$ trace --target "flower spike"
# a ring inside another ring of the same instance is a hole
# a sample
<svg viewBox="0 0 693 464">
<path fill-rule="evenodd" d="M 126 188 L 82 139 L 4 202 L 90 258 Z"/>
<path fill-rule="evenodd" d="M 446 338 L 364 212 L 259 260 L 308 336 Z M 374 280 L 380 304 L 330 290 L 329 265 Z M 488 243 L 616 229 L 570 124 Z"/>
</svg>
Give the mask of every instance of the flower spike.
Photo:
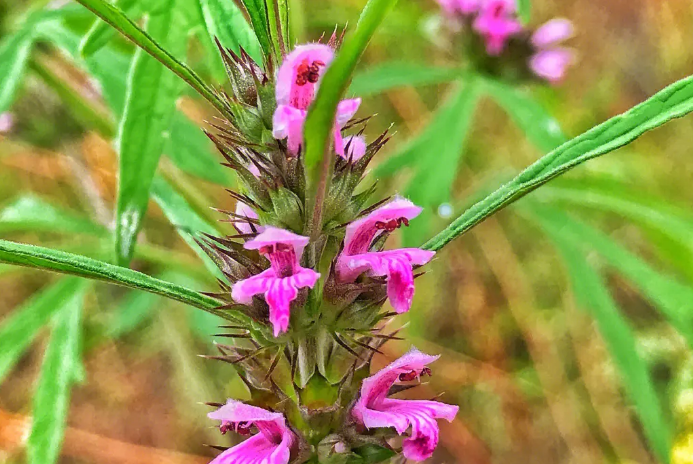
<svg viewBox="0 0 693 464">
<path fill-rule="evenodd" d="M 386 428 L 393 427 L 400 436 L 411 427 L 411 435 L 403 440 L 403 451 L 405 458 L 417 461 L 422 461 L 430 457 L 438 444 L 439 430 L 436 419 L 454 420 L 459 407 L 435 401 L 421 400 L 404 400 L 388 398 L 388 394 L 393 386 L 418 379 L 423 375 L 431 375 L 431 370 L 426 366 L 439 358 L 437 356 L 429 356 L 413 348 L 408 353 L 363 381 L 359 398 L 351 412 L 357 422 L 368 428 Z"/>
</svg>

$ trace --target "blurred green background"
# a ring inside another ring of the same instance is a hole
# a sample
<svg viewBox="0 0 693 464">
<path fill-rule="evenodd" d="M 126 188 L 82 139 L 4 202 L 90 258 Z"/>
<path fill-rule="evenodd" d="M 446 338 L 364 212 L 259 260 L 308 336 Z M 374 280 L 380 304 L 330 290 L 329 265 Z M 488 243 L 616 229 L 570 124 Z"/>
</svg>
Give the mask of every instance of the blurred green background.
<svg viewBox="0 0 693 464">
<path fill-rule="evenodd" d="M 418 283 L 413 309 L 396 323 L 406 325 L 406 341 L 385 345 L 387 357 L 398 356 L 412 344 L 425 351 L 444 355 L 434 366 L 431 391 L 444 391 L 444 400 L 461 405 L 456 422 L 441 424 L 441 445 L 431 462 L 488 463 L 658 463 L 640 419 L 654 415 L 667 429 L 648 432 L 672 444 L 672 463 L 693 463 L 693 359 L 681 327 L 693 330 L 690 308 L 693 278 L 693 165 L 690 160 L 693 120 L 687 118 L 661 128 L 613 154 L 579 168 L 490 219 L 443 250 Z M 559 87 L 535 85 L 514 89 L 523 99 L 503 109 L 495 96 L 483 94 L 471 120 L 465 144 L 452 142 L 452 156 L 420 149 L 402 158 L 411 139 L 422 133 L 457 84 L 446 82 L 377 90 L 378 82 L 433 66 L 456 67 L 458 54 L 430 31 L 439 6 L 432 0 L 401 0 L 366 51 L 356 79 L 365 94 L 359 117 L 377 113 L 365 132 L 371 140 L 392 124 L 396 134 L 376 161 L 383 173 L 386 160 L 400 159 L 378 185 L 381 198 L 393 191 L 417 196 L 427 209 L 417 226 L 398 239 L 416 246 L 448 223 L 437 211 L 441 204 L 457 213 L 548 151 L 541 136 L 532 137 L 537 115 L 552 115 L 569 138 L 625 110 L 693 71 L 693 8 L 688 0 L 532 1 L 532 27 L 558 15 L 574 21 L 578 35 L 570 42 L 580 58 Z M 117 122 L 118 85 L 122 85 L 132 47 L 118 37 L 86 61 L 68 54 L 95 20 L 91 13 L 67 2 L 0 0 L 0 38 L 13 37 L 25 27 L 28 10 L 65 5 L 75 10 L 66 21 L 36 23 L 37 34 L 11 110 L 13 126 L 0 137 L 0 237 L 110 259 L 117 159 L 110 139 Z M 157 297 L 97 283 L 87 294 L 83 332 L 84 382 L 73 389 L 62 463 L 206 463 L 215 454 L 201 443 L 221 444 L 200 403 L 244 394 L 233 371 L 195 356 L 210 353 L 217 320 L 209 315 Z M 233 209 L 233 201 L 223 190 L 234 183 L 232 175 L 216 165 L 217 156 L 196 127 L 213 114 L 188 95 L 178 100 L 177 125 L 157 172 L 201 218 L 216 222 L 220 217 L 207 206 Z M 133 268 L 200 290 L 213 291 L 216 282 L 181 237 L 189 237 L 181 219 L 152 200 Z M 21 463 L 35 387 L 48 337 L 45 328 L 4 378 L 0 388 L 0 462 Z M 317 40 L 322 33 L 356 22 L 364 0 L 304 0 L 292 2 L 295 33 L 300 41 Z M 0 266 L 0 324 L 25 307 L 58 279 L 46 273 Z M 191 41 L 188 61 L 206 78 L 222 84 L 217 64 L 200 41 Z M 656 396 L 645 397 L 637 374 L 623 377 L 637 362 L 646 368 Z M 456 134 L 440 129 L 430 147 L 448 147 Z M 676 315 L 681 324 L 677 331 L 663 314 Z M 376 74 L 366 74 L 388 62 L 397 64 Z M 578 259 L 567 251 L 579 247 Z M 565 213 L 572 219 L 556 222 Z"/>
</svg>

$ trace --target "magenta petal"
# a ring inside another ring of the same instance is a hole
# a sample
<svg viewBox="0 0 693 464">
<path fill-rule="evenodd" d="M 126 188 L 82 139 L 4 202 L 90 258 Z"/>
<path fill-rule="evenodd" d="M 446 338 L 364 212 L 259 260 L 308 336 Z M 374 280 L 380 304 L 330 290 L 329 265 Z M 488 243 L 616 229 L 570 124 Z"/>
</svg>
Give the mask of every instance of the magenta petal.
<svg viewBox="0 0 693 464">
<path fill-rule="evenodd" d="M 306 111 L 302 110 L 286 105 L 279 105 L 275 111 L 273 118 L 273 138 L 280 140 L 287 139 L 287 145 L 289 152 L 295 155 L 299 152 L 303 139 L 303 127 L 306 115 Z"/>
<path fill-rule="evenodd" d="M 293 246 L 297 256 L 300 257 L 303 250 L 309 241 L 308 237 L 301 236 L 289 231 L 271 226 L 267 226 L 264 231 L 253 239 L 244 244 L 244 248 L 251 250 L 257 250 L 264 247 L 279 244 L 287 244 Z"/>
<path fill-rule="evenodd" d="M 537 53 L 530 58 L 529 66 L 536 75 L 549 81 L 554 84 L 559 82 L 564 78 L 567 68 L 574 62 L 574 54 L 571 50 L 562 48 L 546 50 Z"/>
<path fill-rule="evenodd" d="M 298 294 L 297 288 L 292 286 L 288 278 L 274 280 L 266 294 L 265 297 L 270 309 L 269 314 L 269 318 L 274 330 L 274 336 L 276 337 L 288 330 L 290 315 L 290 303 L 295 300 Z"/>
<path fill-rule="evenodd" d="M 255 422 L 261 421 L 274 423 L 281 428 L 286 428 L 284 414 L 273 412 L 232 399 L 228 399 L 226 404 L 225 404 L 215 411 L 211 412 L 207 415 L 210 419 L 231 422 L 240 422 L 244 421 Z"/>
<path fill-rule="evenodd" d="M 235 212 L 237 216 L 245 217 L 251 219 L 258 219 L 257 213 L 249 206 L 244 203 L 239 201 L 237 203 Z M 237 230 L 242 234 L 250 234 L 254 232 L 249 222 L 237 222 L 233 224 Z M 254 225 L 256 232 L 261 233 L 264 229 L 264 227 L 258 225 Z"/>
<path fill-rule="evenodd" d="M 365 155 L 367 149 L 367 145 L 364 136 L 348 136 L 344 141 L 345 151 L 344 158 L 353 162 L 357 161 Z"/>
<path fill-rule="evenodd" d="M 366 406 L 370 404 L 375 404 L 384 398 L 392 385 L 397 381 L 399 374 L 411 371 L 420 371 L 425 367 L 439 358 L 439 356 L 432 356 L 421 352 L 413 347 L 410 351 L 373 375 L 363 381 L 361 391 L 361 396 L 357 405 Z"/>
<path fill-rule="evenodd" d="M 241 462 L 251 464 L 288 464 L 290 457 L 290 449 L 294 439 L 293 434 L 287 426 L 284 416 L 279 413 L 275 413 L 234 400 L 229 399 L 225 405 L 208 415 L 211 419 L 234 423 L 244 422 L 251 423 L 257 427 L 260 433 L 225 451 L 213 460 L 211 464 L 236 464 Z"/>
<path fill-rule="evenodd" d="M 340 258 L 337 269 L 344 279 L 352 280 L 367 269 L 371 275 L 387 277 L 387 292 L 391 303 L 396 312 L 403 313 L 410 309 L 414 293 L 413 265 L 422 265 L 428 262 L 434 256 L 435 252 L 411 248 L 413 249 L 398 249 L 379 252 L 373 252 Z"/>
<path fill-rule="evenodd" d="M 272 269 L 268 269 L 247 279 L 236 282 L 232 287 L 232 291 L 231 295 L 233 300 L 238 303 L 246 305 L 251 305 L 253 296 L 267 292 L 276 278 L 274 271 Z"/>
<path fill-rule="evenodd" d="M 348 122 L 356 113 L 361 103 L 361 99 L 360 98 L 341 100 L 337 107 L 337 111 L 335 120 L 338 127 L 341 128 L 348 123 Z"/>
<path fill-rule="evenodd" d="M 547 22 L 536 30 L 531 37 L 531 41 L 534 46 L 538 48 L 545 48 L 559 43 L 573 36 L 574 34 L 574 28 L 573 24 L 570 20 L 562 18 L 556 18 Z"/>
<path fill-rule="evenodd" d="M 290 447 L 283 444 L 278 445 L 268 440 L 262 434 L 258 434 L 249 438 L 243 442 L 225 451 L 215 458 L 210 464 L 236 464 L 240 463 L 249 464 L 288 464 L 290 457 Z"/>
<path fill-rule="evenodd" d="M 323 64 L 320 68 L 321 76 L 326 67 L 330 64 L 334 56 L 334 51 L 328 45 L 316 43 L 297 46 L 290 54 L 286 56 L 277 74 L 276 95 L 277 105 L 289 105 L 301 110 L 306 110 L 313 101 L 318 83 L 307 83 L 300 86 L 296 84 L 298 68 L 303 64 L 310 64 L 314 62 L 322 62 Z"/>
<path fill-rule="evenodd" d="M 395 197 L 393 200 L 375 210 L 365 217 L 352 222 L 347 227 L 344 241 L 346 254 L 351 255 L 363 253 L 367 252 L 372 242 L 377 236 L 380 233 L 374 229 L 377 222 L 386 222 L 394 219 L 403 218 L 410 220 L 419 215 L 422 209 L 414 204 L 410 201 L 401 197 Z"/>
<path fill-rule="evenodd" d="M 366 378 L 363 382 L 359 398 L 352 411 L 354 418 L 368 428 L 378 428 L 393 427 L 401 436 L 411 427 L 411 433 L 403 442 L 403 451 L 406 458 L 419 461 L 429 458 L 438 444 L 439 429 L 435 419 L 445 419 L 452 422 L 458 411 L 458 407 L 434 401 L 418 400 L 403 400 L 387 398 L 388 393 L 393 384 L 397 382 L 401 374 L 415 372 L 418 376 L 428 364 L 435 361 L 437 357 L 427 355 L 413 348 L 411 351 L 370 377 Z"/>
</svg>

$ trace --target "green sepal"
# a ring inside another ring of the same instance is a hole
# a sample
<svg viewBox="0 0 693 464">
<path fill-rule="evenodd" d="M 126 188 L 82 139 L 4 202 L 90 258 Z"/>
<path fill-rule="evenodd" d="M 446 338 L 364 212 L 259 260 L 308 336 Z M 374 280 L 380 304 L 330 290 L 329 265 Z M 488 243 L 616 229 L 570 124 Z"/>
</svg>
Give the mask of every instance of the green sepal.
<svg viewBox="0 0 693 464">
<path fill-rule="evenodd" d="M 297 233 L 301 233 L 303 228 L 304 214 L 302 208 L 302 203 L 295 193 L 283 187 L 278 188 L 269 192 L 273 208 L 273 212 L 277 222 L 285 226 L 289 229 Z"/>
</svg>

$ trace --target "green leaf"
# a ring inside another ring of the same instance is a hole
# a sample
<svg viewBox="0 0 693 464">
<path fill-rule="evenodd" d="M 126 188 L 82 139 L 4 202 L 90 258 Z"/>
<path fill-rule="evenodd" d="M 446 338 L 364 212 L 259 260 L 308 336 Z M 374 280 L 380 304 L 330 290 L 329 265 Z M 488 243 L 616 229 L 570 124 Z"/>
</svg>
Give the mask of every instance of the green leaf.
<svg viewBox="0 0 693 464">
<path fill-rule="evenodd" d="M 36 337 L 43 326 L 49 322 L 51 317 L 71 300 L 73 296 L 83 284 L 79 279 L 71 278 L 64 278 L 39 293 L 13 311 L 9 316 L 5 318 L 0 326 L 0 383 Z"/>
<path fill-rule="evenodd" d="M 96 19 L 85 36 L 81 39 L 78 52 L 82 57 L 87 58 L 93 55 L 104 47 L 115 35 L 116 31 L 106 23 L 98 19 Z M 114 5 L 126 14 L 136 16 L 139 10 L 139 6 L 136 0 L 115 0 Z"/>
<path fill-rule="evenodd" d="M 132 56 L 121 52 L 112 46 L 105 46 L 96 53 L 84 59 L 80 56 L 78 51 L 81 38 L 64 25 L 61 21 L 62 17 L 57 20 L 44 21 L 36 32 L 38 37 L 58 47 L 70 56 L 93 77 L 97 80 L 103 91 L 104 97 L 109 106 L 119 120 L 125 109 L 126 89 L 126 78 L 130 64 L 132 60 Z"/>
<path fill-rule="evenodd" d="M 82 373 L 80 339 L 82 310 L 86 287 L 82 281 L 81 286 L 62 307 L 56 316 L 48 345 L 46 349 L 39 379 L 33 399 L 33 418 L 27 445 L 28 463 L 33 464 L 52 464 L 57 462 L 65 431 L 71 387 L 76 381 L 80 381 Z"/>
<path fill-rule="evenodd" d="M 529 23 L 531 15 L 531 0 L 517 0 L 518 15 L 523 25 L 525 25 Z"/>
<path fill-rule="evenodd" d="M 126 107 L 120 126 L 118 140 L 119 161 L 118 194 L 115 238 L 116 236 L 116 259 L 119 264 L 127 265 L 132 258 L 136 242 L 148 204 L 151 183 L 170 128 L 172 117 L 176 109 L 176 100 L 181 93 L 180 82 L 154 59 L 138 49 L 132 64 L 128 80 L 128 93 Z M 153 36 L 163 38 L 163 43 L 176 53 L 184 54 L 187 42 L 187 34 L 180 34 L 181 22 L 180 12 L 175 12 L 176 0 L 166 0 L 165 5 L 149 18 L 149 30 Z"/>
<path fill-rule="evenodd" d="M 256 37 L 267 61 L 269 62 L 275 51 L 270 34 L 268 13 L 266 5 L 266 0 L 241 0 L 247 11 Z"/>
<path fill-rule="evenodd" d="M 207 311 L 224 318 L 229 319 L 231 315 L 215 309 L 221 305 L 218 300 L 169 282 L 163 281 L 139 272 L 82 256 L 61 251 L 3 240 L 0 240 L 0 262 L 79 276 L 154 293 Z"/>
<path fill-rule="evenodd" d="M 224 185 L 229 185 L 232 181 L 231 170 L 221 165 L 211 142 L 205 135 L 202 130 L 189 120 L 181 112 L 176 112 L 173 116 L 169 137 L 164 152 L 178 168 L 188 173 L 213 183 Z"/>
<path fill-rule="evenodd" d="M 329 148 L 331 131 L 334 123 L 337 106 L 348 87 L 351 76 L 362 54 L 379 25 L 396 4 L 398 0 L 369 0 L 362 12 L 356 27 L 352 33 L 344 41 L 336 57 L 323 76 L 317 96 L 308 113 L 305 124 L 305 160 L 306 166 L 309 170 L 319 165 Z"/>
<path fill-rule="evenodd" d="M 605 122 L 557 148 L 527 168 L 515 178 L 467 210 L 449 226 L 425 244 L 424 249 L 439 250 L 456 237 L 464 233 L 491 215 L 549 181 L 578 165 L 628 144 L 645 132 L 653 129 L 673 119 L 681 117 L 693 111 L 693 77 L 689 77 L 664 89 L 646 101 L 628 111 Z"/>
<path fill-rule="evenodd" d="M 636 222 L 648 228 L 656 229 L 693 253 L 693 215 L 689 210 L 674 205 L 669 201 L 649 195 L 642 189 L 634 189 L 630 186 L 611 180 L 603 180 L 591 178 L 582 180 L 571 180 L 565 179 L 542 188 L 537 194 L 539 200 L 562 206 L 594 209 L 612 213 Z"/>
<path fill-rule="evenodd" d="M 529 140 L 538 148 L 544 152 L 549 152 L 567 141 L 557 120 L 547 113 L 545 109 L 529 95 L 514 87 L 499 81 L 488 79 L 483 79 L 484 89 L 509 115 L 513 121 L 526 135 Z"/>
<path fill-rule="evenodd" d="M 191 249 L 200 257 L 208 271 L 217 278 L 223 279 L 224 277 L 220 270 L 203 249 L 200 248 L 194 237 L 202 233 L 206 233 L 214 235 L 218 235 L 219 231 L 205 221 L 196 213 L 192 209 L 183 197 L 178 194 L 166 181 L 160 178 L 156 178 L 153 183 L 152 188 L 152 194 L 154 199 L 163 211 L 168 219 Z"/>
<path fill-rule="evenodd" d="M 393 155 L 376 170 L 376 176 L 395 172 L 403 168 L 410 167 L 415 170 L 415 174 L 405 189 L 405 196 L 431 214 L 442 203 L 450 201 L 453 183 L 456 177 L 458 165 L 465 150 L 466 141 L 475 108 L 482 93 L 475 79 L 469 79 L 465 84 L 461 84 L 438 110 L 422 134 L 408 144 L 399 152 Z M 404 232 L 405 246 L 416 246 L 427 233 L 430 222 L 425 216 L 413 222 Z"/>
<path fill-rule="evenodd" d="M 211 39 L 218 38 L 222 45 L 238 53 L 241 47 L 258 63 L 262 63 L 262 50 L 255 34 L 245 18 L 242 11 L 236 5 L 233 1 L 219 0 L 200 0 L 200 5 L 202 9 L 207 30 Z"/>
<path fill-rule="evenodd" d="M 563 221 L 546 215 L 542 220 L 542 226 L 556 245 L 564 261 L 573 286 L 573 290 L 578 306 L 591 314 L 622 377 L 626 392 L 634 405 L 646 435 L 661 462 L 668 462 L 673 437 L 671 424 L 667 421 L 652 380 L 649 375 L 648 367 L 638 353 L 635 337 L 630 327 L 619 311 L 609 292 L 601 278 L 588 264 L 583 253 L 575 245 L 572 239 L 564 235 Z"/>
<path fill-rule="evenodd" d="M 643 292 L 676 330 L 687 340 L 689 346 L 693 349 L 693 288 L 683 284 L 674 279 L 656 271 L 639 257 L 633 254 L 602 232 L 582 222 L 571 217 L 562 211 L 546 205 L 531 208 L 532 216 L 537 218 L 547 228 L 552 225 L 556 228 L 555 234 L 559 233 L 566 239 L 585 250 L 593 250 L 600 254 L 608 263 L 612 267 Z"/>
<path fill-rule="evenodd" d="M 133 331 L 148 318 L 152 316 L 154 307 L 159 300 L 155 294 L 139 292 L 129 292 L 117 306 L 112 311 L 112 316 L 109 320 L 108 325 L 108 336 L 115 339 L 123 336 Z"/>
<path fill-rule="evenodd" d="M 227 105 L 222 100 L 211 87 L 204 82 L 193 70 L 179 60 L 123 14 L 121 10 L 103 0 L 76 0 L 113 27 L 139 47 L 164 65 L 187 83 L 204 98 L 210 102 L 215 108 L 223 114 L 229 116 Z M 180 31 L 174 31 L 181 37 Z"/>
<path fill-rule="evenodd" d="M 13 102 L 20 84 L 22 83 L 32 47 L 33 37 L 28 30 L 22 30 L 6 38 L 0 45 L 0 113 L 8 111 Z"/>
<path fill-rule="evenodd" d="M 378 65 L 355 74 L 349 89 L 349 93 L 363 97 L 381 93 L 394 88 L 405 86 L 424 86 L 454 81 L 461 77 L 463 71 L 459 68 L 433 66 L 423 63 L 399 62 L 392 62 Z"/>
<path fill-rule="evenodd" d="M 93 222 L 88 218 L 60 208 L 32 195 L 26 195 L 18 198 L 10 204 L 5 206 L 0 212 L 0 232 L 4 233 L 20 231 L 34 231 L 68 233 L 80 233 L 101 236 L 108 235 L 108 230 L 104 227 Z"/>
</svg>

